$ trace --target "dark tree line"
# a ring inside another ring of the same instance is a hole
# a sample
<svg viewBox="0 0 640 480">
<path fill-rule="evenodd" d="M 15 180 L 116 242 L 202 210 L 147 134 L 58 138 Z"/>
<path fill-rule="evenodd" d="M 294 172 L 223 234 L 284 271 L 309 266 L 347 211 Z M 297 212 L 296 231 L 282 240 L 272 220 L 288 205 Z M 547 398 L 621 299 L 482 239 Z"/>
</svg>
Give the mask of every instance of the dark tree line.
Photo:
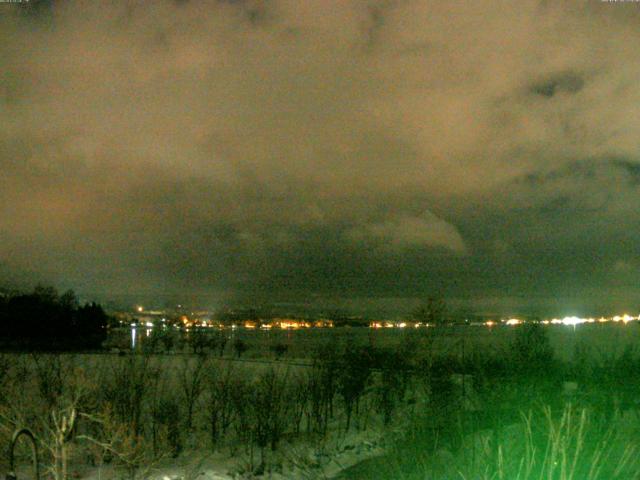
<svg viewBox="0 0 640 480">
<path fill-rule="evenodd" d="M 99 348 L 106 338 L 108 317 L 100 305 L 93 303 L 81 305 L 72 290 L 59 296 L 55 288 L 38 286 L 30 293 L 13 293 L 0 297 L 0 342 L 7 348 L 26 348 L 44 350 L 88 349 Z"/>
</svg>

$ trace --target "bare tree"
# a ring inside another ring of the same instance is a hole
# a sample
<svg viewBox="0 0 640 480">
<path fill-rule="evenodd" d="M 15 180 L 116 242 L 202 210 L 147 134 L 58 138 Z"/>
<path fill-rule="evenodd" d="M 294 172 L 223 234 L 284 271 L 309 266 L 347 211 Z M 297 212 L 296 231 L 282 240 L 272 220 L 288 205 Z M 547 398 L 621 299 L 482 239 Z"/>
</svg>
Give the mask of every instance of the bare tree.
<svg viewBox="0 0 640 480">
<path fill-rule="evenodd" d="M 204 384 L 207 359 L 201 355 L 195 358 L 184 356 L 178 371 L 178 383 L 184 402 L 186 410 L 185 426 L 188 431 L 192 430 L 194 410 L 196 405 L 204 390 Z"/>
<path fill-rule="evenodd" d="M 51 408 L 55 405 L 57 398 L 61 395 L 64 384 L 64 375 L 65 365 L 60 355 L 40 354 L 35 353 L 30 356 L 33 361 L 33 369 L 36 379 L 39 392 L 49 408 Z"/>
<path fill-rule="evenodd" d="M 87 401 L 92 395 L 93 387 L 82 370 L 74 368 L 66 368 L 61 373 L 65 381 L 66 387 L 55 400 L 53 404 L 48 406 L 49 415 L 40 416 L 41 426 L 37 427 L 41 433 L 38 437 L 42 446 L 50 459 L 50 463 L 45 470 L 56 480 L 68 480 L 68 466 L 72 455 L 73 443 L 76 431 L 76 424 L 80 415 L 90 408 Z"/>
<path fill-rule="evenodd" d="M 423 323 L 427 323 L 434 326 L 446 324 L 449 319 L 447 313 L 446 303 L 442 297 L 438 295 L 435 296 L 429 296 L 423 304 L 419 306 L 412 312 L 412 316 L 415 321 Z"/>
<path fill-rule="evenodd" d="M 111 413 L 119 423 L 128 425 L 134 438 L 139 437 L 142 433 L 143 414 L 150 389 L 155 382 L 154 378 L 160 374 L 158 367 L 151 364 L 151 358 L 147 355 L 129 355 L 129 356 L 115 360 L 111 366 L 110 370 L 104 371 L 101 381 L 102 386 L 101 391 L 103 401 L 110 406 Z"/>
<path fill-rule="evenodd" d="M 270 446 L 271 450 L 275 450 L 279 441 L 287 426 L 288 418 L 286 409 L 287 375 L 278 373 L 275 369 L 271 368 L 259 376 L 252 390 L 251 403 L 253 437 L 260 450 L 261 458 L 260 470 L 264 469 L 266 465 L 265 449 Z"/>
<path fill-rule="evenodd" d="M 361 348 L 356 348 L 353 344 L 348 344 L 340 359 L 340 366 L 338 378 L 338 392 L 344 400 L 346 413 L 346 430 L 350 429 L 351 419 L 354 408 L 357 410 L 360 397 L 362 396 L 370 376 L 370 366 L 371 358 L 367 349 Z"/>
<path fill-rule="evenodd" d="M 214 445 L 218 442 L 220 435 L 225 433 L 231 423 L 233 414 L 233 396 L 232 391 L 234 387 L 234 377 L 237 373 L 230 362 L 223 369 L 220 363 L 210 365 L 207 370 L 206 387 L 208 393 L 207 400 L 207 408 L 209 419 L 211 444 Z"/>
</svg>

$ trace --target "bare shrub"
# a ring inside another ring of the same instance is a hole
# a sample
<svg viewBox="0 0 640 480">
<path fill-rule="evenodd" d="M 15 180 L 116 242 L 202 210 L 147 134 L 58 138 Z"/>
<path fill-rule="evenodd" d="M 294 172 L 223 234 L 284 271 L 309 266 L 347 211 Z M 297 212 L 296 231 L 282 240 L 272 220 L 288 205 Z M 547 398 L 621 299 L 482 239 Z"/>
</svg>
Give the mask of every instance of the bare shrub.
<svg viewBox="0 0 640 480">
<path fill-rule="evenodd" d="M 72 450 L 71 442 L 75 433 L 78 410 L 83 398 L 87 393 L 87 385 L 83 383 L 76 383 L 74 389 L 71 393 L 71 398 L 61 401 L 59 405 L 51 410 L 51 421 L 45 423 L 44 427 L 47 435 L 40 435 L 40 443 L 47 449 L 52 459 L 51 466 L 47 469 L 51 474 L 55 480 L 66 480 L 68 476 L 68 466 Z"/>
<path fill-rule="evenodd" d="M 234 377 L 237 373 L 232 364 L 228 362 L 224 367 L 219 363 L 209 365 L 206 376 L 205 387 L 207 394 L 207 409 L 209 421 L 211 443 L 214 447 L 219 440 L 221 435 L 224 435 L 231 423 L 233 416 L 233 389 L 235 385 Z"/>
<path fill-rule="evenodd" d="M 186 411 L 185 420 L 185 426 L 187 431 L 191 431 L 193 424 L 193 417 L 196 405 L 200 398 L 205 387 L 204 383 L 207 361 L 205 357 L 201 356 L 194 357 L 184 356 L 181 359 L 177 374 L 177 378 L 178 386 L 182 396 Z"/>
<path fill-rule="evenodd" d="M 8 384 L 11 380 L 11 372 L 12 358 L 7 354 L 0 354 L 0 403 L 6 401 L 6 392 Z M 15 354 L 13 357 L 15 358 Z"/>
<path fill-rule="evenodd" d="M 163 327 L 161 328 L 155 328 L 151 330 L 151 334 L 141 343 L 143 353 L 171 353 L 176 345 L 177 347 L 180 333 L 171 328 Z"/>
<path fill-rule="evenodd" d="M 267 465 L 266 456 L 266 451 L 269 446 L 272 451 L 276 449 L 278 444 L 289 424 L 288 410 L 289 400 L 287 396 L 287 375 L 279 372 L 272 368 L 260 373 L 252 382 L 245 378 L 236 376 L 235 382 L 230 391 L 234 410 L 234 425 L 238 438 L 245 445 L 245 451 L 249 457 L 249 466 L 250 471 L 263 472 Z M 260 453 L 260 462 L 258 466 L 255 465 L 254 447 L 257 447 Z"/>
<path fill-rule="evenodd" d="M 32 424 L 45 454 L 43 459 L 46 465 L 45 472 L 49 474 L 56 480 L 67 480 L 69 465 L 76 452 L 74 439 L 77 431 L 77 423 L 80 416 L 94 407 L 92 400 L 95 392 L 95 386 L 89 380 L 84 370 L 67 365 L 61 373 L 64 383 L 59 393 L 45 409 L 40 411 L 38 421 Z"/>
<path fill-rule="evenodd" d="M 277 445 L 288 425 L 287 407 L 287 374 L 282 374 L 271 368 L 258 376 L 249 393 L 252 437 L 260 451 L 260 470 L 264 470 L 266 463 L 265 449 L 269 446 L 272 451 L 276 450 Z"/>
<path fill-rule="evenodd" d="M 244 447 L 246 453 L 253 457 L 253 436 L 252 421 L 253 423 L 251 404 L 251 386 L 248 380 L 245 376 L 237 375 L 232 380 L 233 384 L 230 390 L 233 409 L 234 420 L 233 424 L 237 439 Z M 235 453 L 235 445 L 231 445 L 231 452 L 233 456 Z"/>
<path fill-rule="evenodd" d="M 270 345 L 270 349 L 273 353 L 276 359 L 279 360 L 288 350 L 288 345 L 280 342 Z"/>
<path fill-rule="evenodd" d="M 211 336 L 209 332 L 204 329 L 199 327 L 194 327 L 189 333 L 189 342 L 188 342 L 192 349 L 193 353 L 200 355 L 205 353 L 208 349 L 214 345 L 215 339 Z"/>
<path fill-rule="evenodd" d="M 49 409 L 55 405 L 57 399 L 61 394 L 63 389 L 65 378 L 65 363 L 61 355 L 57 354 L 39 354 L 33 353 L 31 357 L 33 364 L 33 370 L 37 384 L 38 391 Z"/>
<path fill-rule="evenodd" d="M 97 428 L 95 433 L 79 435 L 78 439 L 87 442 L 90 446 L 95 457 L 95 463 L 100 466 L 106 463 L 114 462 L 116 466 L 123 469 L 131 480 L 138 478 L 145 478 L 149 470 L 159 457 L 152 453 L 143 436 L 134 433 L 130 424 L 122 423 L 113 413 L 109 406 L 97 414 L 83 415 L 84 420 L 93 423 Z"/>
<path fill-rule="evenodd" d="M 329 422 L 334 416 L 334 403 L 338 388 L 338 381 L 341 365 L 339 359 L 341 352 L 339 346 L 336 342 L 330 342 L 320 346 L 313 355 L 313 363 L 306 373 L 306 396 L 308 400 L 305 409 L 305 414 L 307 431 L 319 434 L 325 439 Z"/>
<path fill-rule="evenodd" d="M 224 331 L 217 331 L 215 337 L 214 336 L 216 343 L 216 347 L 218 354 L 219 357 L 222 357 L 224 354 L 226 346 L 228 342 L 228 338 Z"/>
<path fill-rule="evenodd" d="M 248 350 L 248 346 L 246 342 L 239 338 L 238 338 L 234 341 L 233 346 L 233 348 L 237 357 L 239 358 Z"/>
<path fill-rule="evenodd" d="M 372 360 L 369 349 L 355 346 L 350 343 L 346 347 L 339 360 L 339 367 L 337 381 L 337 390 L 343 399 L 345 407 L 346 419 L 346 431 L 350 428 L 352 414 L 355 407 L 357 413 L 360 398 L 364 392 L 371 373 L 371 362 Z"/>
<path fill-rule="evenodd" d="M 280 439 L 287 427 L 289 419 L 287 413 L 288 398 L 286 397 L 288 376 L 286 373 L 280 373 L 272 368 L 262 374 L 258 379 L 254 406 L 256 414 L 256 439 L 261 447 L 269 445 L 273 451 L 275 450 Z"/>
<path fill-rule="evenodd" d="M 179 345 L 180 335 L 181 334 L 172 329 L 168 328 L 159 330 L 162 333 L 160 337 L 160 341 L 163 349 L 165 353 L 170 353 Z"/>
<path fill-rule="evenodd" d="M 376 377 L 375 392 L 377 406 L 382 412 L 384 425 L 388 425 L 391 421 L 393 413 L 396 407 L 404 397 L 409 382 L 410 370 L 407 359 L 401 352 L 389 350 L 386 350 L 377 352 L 375 364 L 381 370 Z"/>
<path fill-rule="evenodd" d="M 179 402 L 175 399 L 168 396 L 162 396 L 158 401 L 153 411 L 154 424 L 160 427 L 161 431 L 155 435 L 161 438 L 165 438 L 171 452 L 171 457 L 176 458 L 182 452 L 183 446 L 182 435 L 180 429 L 180 411 Z M 158 453 L 158 449 L 154 448 L 154 452 Z M 154 439 L 157 443 L 158 440 L 155 436 Z"/>
<path fill-rule="evenodd" d="M 337 361 L 334 357 L 329 356 L 325 359 L 316 358 L 309 372 L 307 379 L 307 388 L 309 401 L 308 408 L 306 413 L 308 430 L 325 436 L 327 432 L 329 420 L 333 417 L 333 405 L 338 386 L 337 377 L 338 377 L 339 365 Z"/>
<path fill-rule="evenodd" d="M 545 374 L 552 365 L 554 361 L 554 354 L 549 340 L 547 331 L 544 326 L 538 323 L 526 323 L 516 327 L 514 340 L 510 347 L 514 362 L 514 367 L 519 370 L 519 373 L 540 374 Z"/>
<path fill-rule="evenodd" d="M 117 423 L 128 426 L 133 438 L 139 437 L 143 431 L 143 413 L 151 386 L 154 384 L 159 373 L 159 369 L 151 364 L 150 357 L 146 355 L 127 355 L 129 356 L 114 358 L 110 363 L 110 368 L 103 373 L 101 393 L 103 402 L 109 406 L 108 410 Z"/>
<path fill-rule="evenodd" d="M 291 400 L 290 411 L 290 419 L 295 434 L 299 434 L 301 429 L 301 424 L 304 417 L 305 413 L 309 407 L 310 395 L 309 381 L 307 375 L 299 374 L 293 377 L 290 382 L 288 388 L 289 392 L 288 394 Z"/>
</svg>

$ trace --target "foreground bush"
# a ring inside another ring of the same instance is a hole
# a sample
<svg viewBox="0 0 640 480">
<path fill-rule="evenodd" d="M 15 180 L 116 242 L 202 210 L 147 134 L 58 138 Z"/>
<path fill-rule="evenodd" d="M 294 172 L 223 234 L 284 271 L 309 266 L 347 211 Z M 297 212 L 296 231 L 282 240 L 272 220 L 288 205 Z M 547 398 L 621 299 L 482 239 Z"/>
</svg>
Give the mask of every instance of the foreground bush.
<svg viewBox="0 0 640 480">
<path fill-rule="evenodd" d="M 544 479 L 549 480 L 628 480 L 640 478 L 639 443 L 635 434 L 624 427 L 623 419 L 618 415 L 605 429 L 590 408 L 575 409 L 569 404 L 560 412 L 555 412 L 549 407 L 531 411 L 523 417 L 521 422 L 502 432 L 502 436 L 492 435 L 482 439 L 483 448 L 475 461 L 460 474 L 463 479 L 532 480 Z"/>
</svg>

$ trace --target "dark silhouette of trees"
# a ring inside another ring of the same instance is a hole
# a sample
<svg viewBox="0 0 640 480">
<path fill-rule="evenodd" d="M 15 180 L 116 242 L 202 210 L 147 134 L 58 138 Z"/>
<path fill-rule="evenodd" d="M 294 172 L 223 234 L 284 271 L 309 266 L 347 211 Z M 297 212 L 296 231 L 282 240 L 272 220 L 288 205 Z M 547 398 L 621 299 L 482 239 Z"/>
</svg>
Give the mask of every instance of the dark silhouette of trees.
<svg viewBox="0 0 640 480">
<path fill-rule="evenodd" d="M 99 348 L 106 338 L 108 317 L 100 305 L 93 303 L 81 306 L 74 292 L 70 290 L 59 296 L 56 290 L 52 287 L 37 286 L 32 293 L 15 293 L 0 298 L 0 341 L 5 347 L 44 350 L 58 350 Z"/>
<path fill-rule="evenodd" d="M 444 299 L 438 296 L 430 296 L 426 301 L 412 312 L 412 317 L 415 321 L 425 323 L 432 325 L 441 325 L 449 322 L 446 306 Z"/>
<path fill-rule="evenodd" d="M 511 348 L 514 367 L 521 373 L 540 374 L 544 375 L 548 373 L 555 362 L 553 349 L 550 343 L 547 330 L 540 323 L 526 323 L 515 330 L 515 336 Z"/>
<path fill-rule="evenodd" d="M 358 414 L 359 400 L 363 395 L 371 373 L 372 357 L 370 349 L 359 347 L 349 343 L 339 359 L 339 369 L 337 379 L 337 389 L 344 401 L 346 416 L 346 430 L 349 430 L 354 409 Z"/>
</svg>

